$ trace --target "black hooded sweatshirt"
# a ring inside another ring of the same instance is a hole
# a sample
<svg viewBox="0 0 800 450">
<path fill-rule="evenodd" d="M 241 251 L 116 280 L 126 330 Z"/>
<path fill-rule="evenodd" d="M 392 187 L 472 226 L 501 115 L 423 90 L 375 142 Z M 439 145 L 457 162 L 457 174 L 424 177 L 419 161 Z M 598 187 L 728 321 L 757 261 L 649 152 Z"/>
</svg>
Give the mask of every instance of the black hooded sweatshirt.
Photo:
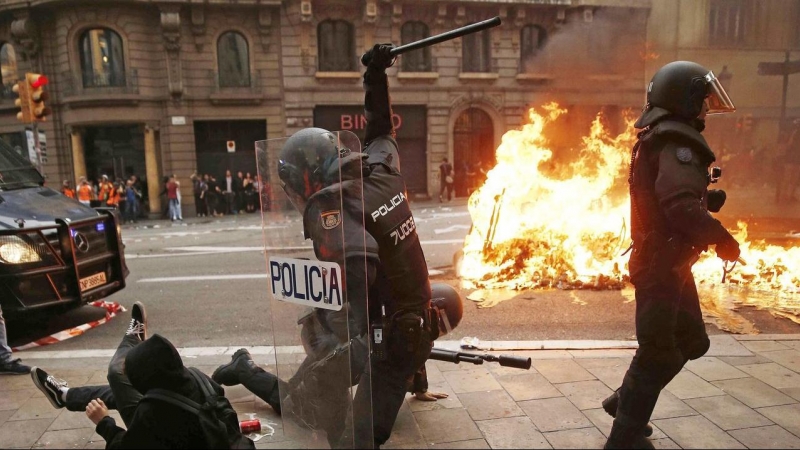
<svg viewBox="0 0 800 450">
<path fill-rule="evenodd" d="M 139 402 L 127 431 L 117 426 L 113 418 L 107 416 L 97 424 L 96 432 L 105 439 L 107 449 L 129 449 L 184 448 L 188 449 L 209 448 L 202 431 L 197 415 L 167 403 L 156 400 Z M 176 348 L 166 339 L 156 334 L 129 351 L 125 359 L 125 372 L 134 388 L 145 396 L 150 389 L 157 388 L 169 390 L 187 397 L 201 405 L 204 401 L 204 395 L 183 363 Z M 224 395 L 224 390 L 217 384 L 209 379 L 218 395 Z"/>
</svg>

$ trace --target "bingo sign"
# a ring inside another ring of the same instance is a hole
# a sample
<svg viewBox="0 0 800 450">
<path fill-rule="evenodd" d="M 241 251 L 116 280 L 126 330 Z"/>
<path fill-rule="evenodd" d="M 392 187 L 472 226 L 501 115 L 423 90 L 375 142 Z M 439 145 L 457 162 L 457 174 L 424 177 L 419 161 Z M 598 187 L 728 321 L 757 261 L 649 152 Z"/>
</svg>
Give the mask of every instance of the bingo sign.
<svg viewBox="0 0 800 450">
<path fill-rule="evenodd" d="M 343 304 L 342 277 L 340 266 L 336 263 L 313 260 L 276 257 L 269 257 L 269 283 L 274 298 L 282 301 L 300 305 L 337 311 L 341 310 Z"/>
</svg>

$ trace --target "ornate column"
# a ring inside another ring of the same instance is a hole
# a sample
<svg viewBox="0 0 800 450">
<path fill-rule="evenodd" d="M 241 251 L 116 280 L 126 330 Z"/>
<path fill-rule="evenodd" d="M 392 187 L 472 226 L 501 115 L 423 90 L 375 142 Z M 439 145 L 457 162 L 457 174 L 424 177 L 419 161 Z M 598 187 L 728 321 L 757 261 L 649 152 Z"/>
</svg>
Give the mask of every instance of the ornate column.
<svg viewBox="0 0 800 450">
<path fill-rule="evenodd" d="M 168 84 L 170 94 L 175 97 L 179 97 L 183 94 L 182 77 L 182 70 L 180 56 L 181 45 L 180 40 L 181 36 L 180 31 L 180 5 L 160 5 L 162 34 L 165 49 L 167 53 Z"/>
<path fill-rule="evenodd" d="M 314 60 L 311 50 L 310 41 L 311 30 L 313 23 L 313 9 L 311 0 L 301 0 L 300 7 L 300 17 L 301 21 L 300 28 L 299 39 L 301 62 L 304 72 L 308 73 L 311 72 Z"/>
<path fill-rule="evenodd" d="M 83 130 L 75 127 L 67 126 L 67 132 L 70 137 L 71 147 L 74 178 L 74 182 L 73 186 L 77 186 L 77 180 L 83 176 L 85 177 L 87 172 L 85 160 L 85 151 L 83 137 Z"/>
<path fill-rule="evenodd" d="M 378 8 L 376 0 L 366 0 L 364 7 L 363 21 L 364 29 L 364 38 L 365 42 L 362 46 L 363 50 L 369 50 L 375 43 L 375 31 L 378 13 Z"/>
<path fill-rule="evenodd" d="M 159 195 L 160 191 L 161 179 L 158 167 L 158 163 L 156 139 L 157 126 L 147 124 L 144 129 L 145 158 L 148 194 L 149 200 L 149 212 L 160 214 L 162 208 Z"/>
</svg>

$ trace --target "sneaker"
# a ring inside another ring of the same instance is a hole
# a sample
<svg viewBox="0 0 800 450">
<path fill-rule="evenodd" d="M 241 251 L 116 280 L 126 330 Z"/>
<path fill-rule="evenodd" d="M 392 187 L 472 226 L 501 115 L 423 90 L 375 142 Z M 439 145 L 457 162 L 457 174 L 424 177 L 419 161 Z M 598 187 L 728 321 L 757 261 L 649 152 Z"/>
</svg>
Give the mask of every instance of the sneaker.
<svg viewBox="0 0 800 450">
<path fill-rule="evenodd" d="M 31 367 L 21 363 L 20 359 L 13 359 L 0 364 L 0 374 L 12 374 L 17 375 L 30 373 Z"/>
<path fill-rule="evenodd" d="M 230 363 L 219 366 L 212 374 L 212 380 L 221 385 L 226 386 L 234 386 L 240 384 L 240 374 L 243 370 L 247 372 L 255 365 L 247 349 L 241 348 L 235 352 Z"/>
<path fill-rule="evenodd" d="M 55 408 L 59 409 L 65 407 L 65 403 L 61 398 L 61 393 L 63 389 L 67 389 L 68 385 L 66 381 L 54 377 L 38 367 L 33 367 L 30 373 L 34 383 L 39 390 L 43 393 L 53 406 Z"/>
<path fill-rule="evenodd" d="M 142 303 L 137 301 L 134 304 L 131 311 L 131 321 L 125 335 L 134 335 L 141 341 L 147 340 L 147 322 L 145 308 Z"/>
</svg>

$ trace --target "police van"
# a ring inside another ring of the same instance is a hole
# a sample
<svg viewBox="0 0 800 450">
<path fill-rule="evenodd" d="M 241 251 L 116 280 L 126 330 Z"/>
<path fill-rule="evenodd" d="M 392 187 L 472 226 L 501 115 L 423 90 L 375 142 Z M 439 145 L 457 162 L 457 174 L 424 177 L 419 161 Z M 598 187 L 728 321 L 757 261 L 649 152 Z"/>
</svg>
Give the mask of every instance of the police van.
<svg viewBox="0 0 800 450">
<path fill-rule="evenodd" d="M 0 139 L 0 308 L 9 318 L 37 311 L 58 313 L 108 296 L 124 288 L 128 271 L 125 263 L 118 216 L 113 210 L 92 209 L 44 185 L 44 179 L 38 170 L 24 157 Z"/>
</svg>

